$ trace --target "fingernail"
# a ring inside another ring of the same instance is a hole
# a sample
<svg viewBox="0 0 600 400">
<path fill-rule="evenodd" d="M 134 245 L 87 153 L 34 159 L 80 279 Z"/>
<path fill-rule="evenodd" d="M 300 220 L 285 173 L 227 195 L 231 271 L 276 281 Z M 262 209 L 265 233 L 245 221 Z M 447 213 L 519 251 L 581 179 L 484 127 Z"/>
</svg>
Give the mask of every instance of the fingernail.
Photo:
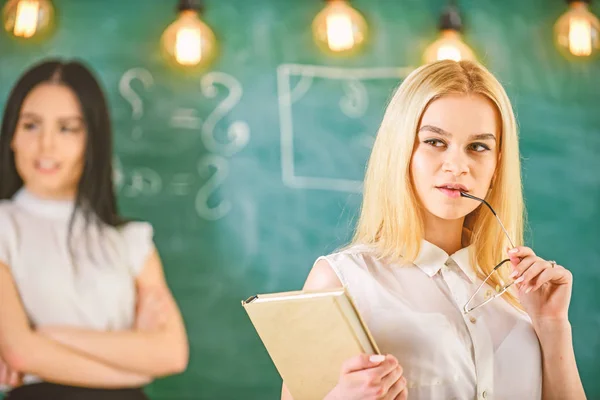
<svg viewBox="0 0 600 400">
<path fill-rule="evenodd" d="M 512 248 L 514 249 L 510 249 L 508 252 L 508 253 L 513 254 L 517 252 L 518 252 L 518 248 Z"/>
<path fill-rule="evenodd" d="M 524 276 L 522 276 L 516 280 L 515 283 L 516 284 L 518 284 L 524 281 Z"/>
<path fill-rule="evenodd" d="M 517 276 L 518 276 L 519 272 L 518 270 L 514 270 L 509 276 L 512 280 L 513 279 Z"/>
<path fill-rule="evenodd" d="M 527 295 L 533 288 L 532 287 L 528 287 L 525 292 Z"/>
<path fill-rule="evenodd" d="M 374 363 L 379 363 L 384 361 L 385 360 L 385 356 L 383 355 L 371 355 L 369 358 L 370 361 Z"/>
</svg>

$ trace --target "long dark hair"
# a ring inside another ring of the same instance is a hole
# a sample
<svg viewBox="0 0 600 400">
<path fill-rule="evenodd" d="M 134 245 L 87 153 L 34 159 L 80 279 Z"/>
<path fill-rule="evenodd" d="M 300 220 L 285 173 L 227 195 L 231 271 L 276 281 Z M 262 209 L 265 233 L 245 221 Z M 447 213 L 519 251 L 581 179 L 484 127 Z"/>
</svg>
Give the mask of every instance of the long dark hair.
<svg viewBox="0 0 600 400">
<path fill-rule="evenodd" d="M 79 210 L 83 211 L 86 222 L 98 218 L 101 222 L 114 227 L 122 225 L 125 221 L 118 215 L 113 183 L 112 152 L 112 131 L 107 103 L 101 86 L 90 70 L 79 61 L 64 62 L 57 60 L 48 60 L 35 65 L 24 73 L 13 88 L 7 100 L 3 116 L 0 134 L 0 199 L 9 199 L 23 186 L 23 182 L 16 169 L 14 154 L 10 145 L 16 129 L 24 99 L 37 85 L 46 82 L 58 83 L 66 86 L 73 90 L 79 100 L 87 130 L 87 134 L 83 172 L 78 185 L 74 211 Z"/>
</svg>

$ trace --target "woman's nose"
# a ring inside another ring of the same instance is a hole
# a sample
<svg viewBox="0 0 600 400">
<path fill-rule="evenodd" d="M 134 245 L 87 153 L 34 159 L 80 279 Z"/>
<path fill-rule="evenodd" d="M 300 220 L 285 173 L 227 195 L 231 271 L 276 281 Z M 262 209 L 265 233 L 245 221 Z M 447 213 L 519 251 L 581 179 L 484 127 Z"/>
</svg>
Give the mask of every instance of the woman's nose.
<svg viewBox="0 0 600 400">
<path fill-rule="evenodd" d="M 52 148 L 54 144 L 54 136 L 55 136 L 51 130 L 46 128 L 47 129 L 43 129 L 39 136 L 39 144 L 41 149 L 44 150 L 48 150 Z"/>
<path fill-rule="evenodd" d="M 442 167 L 443 171 L 451 173 L 456 176 L 462 175 L 468 172 L 468 157 L 461 150 L 457 149 L 451 150 L 450 149 L 445 152 L 445 158 Z"/>
</svg>

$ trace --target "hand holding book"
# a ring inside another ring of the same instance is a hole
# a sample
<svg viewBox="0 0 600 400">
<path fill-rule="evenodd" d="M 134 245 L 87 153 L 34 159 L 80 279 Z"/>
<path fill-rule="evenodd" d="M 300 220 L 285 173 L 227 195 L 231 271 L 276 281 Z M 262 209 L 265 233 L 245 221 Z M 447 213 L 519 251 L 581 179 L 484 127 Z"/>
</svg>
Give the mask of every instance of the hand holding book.
<svg viewBox="0 0 600 400">
<path fill-rule="evenodd" d="M 324 400 L 356 400 L 368 399 L 389 400 L 407 400 L 406 379 L 402 376 L 403 371 L 396 358 L 392 356 L 360 354 L 349 359 L 342 366 L 340 377 L 338 383 L 332 391 L 326 396 Z"/>
<path fill-rule="evenodd" d="M 332 290 L 300 291 L 259 295 L 253 296 L 242 303 L 285 384 L 284 392 L 288 392 L 296 400 L 345 400 L 360 399 L 397 400 L 406 399 L 406 381 L 402 376 L 402 369 L 395 357 L 382 355 L 354 303 L 344 288 Z"/>
</svg>

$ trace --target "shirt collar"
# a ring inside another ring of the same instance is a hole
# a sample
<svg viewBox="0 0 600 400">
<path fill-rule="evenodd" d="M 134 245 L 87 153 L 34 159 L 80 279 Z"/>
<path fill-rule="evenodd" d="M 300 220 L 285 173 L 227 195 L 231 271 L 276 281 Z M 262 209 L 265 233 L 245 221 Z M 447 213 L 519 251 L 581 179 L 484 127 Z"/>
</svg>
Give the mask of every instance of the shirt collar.
<svg viewBox="0 0 600 400">
<path fill-rule="evenodd" d="M 430 277 L 432 277 L 439 272 L 443 265 L 448 263 L 449 259 L 453 260 L 470 281 L 472 284 L 475 280 L 476 276 L 474 271 L 470 264 L 469 250 L 471 246 L 464 247 L 451 255 L 448 255 L 445 251 L 433 244 L 425 240 L 422 240 L 419 253 L 417 257 L 413 263 Z"/>
<path fill-rule="evenodd" d="M 42 216 L 51 219 L 66 220 L 71 217 L 74 207 L 74 200 L 59 200 L 45 199 L 37 196 L 30 192 L 24 186 L 15 193 L 12 199 L 16 205 L 24 209 L 33 214 Z"/>
</svg>

